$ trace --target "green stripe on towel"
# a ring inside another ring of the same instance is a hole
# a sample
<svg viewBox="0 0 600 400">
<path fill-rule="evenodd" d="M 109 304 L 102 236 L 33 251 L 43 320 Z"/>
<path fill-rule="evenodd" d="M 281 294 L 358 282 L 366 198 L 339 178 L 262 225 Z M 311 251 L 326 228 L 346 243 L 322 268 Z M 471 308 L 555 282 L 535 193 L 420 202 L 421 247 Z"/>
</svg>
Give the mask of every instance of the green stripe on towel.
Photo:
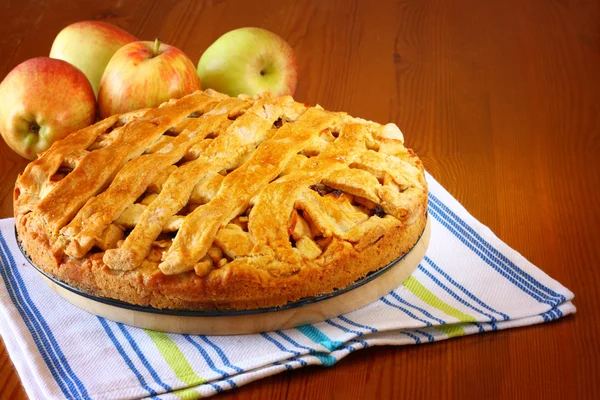
<svg viewBox="0 0 600 400">
<path fill-rule="evenodd" d="M 444 325 L 436 326 L 435 329 L 439 330 L 445 333 L 450 338 L 454 337 L 463 336 L 466 334 L 463 328 L 460 324 L 453 324 L 449 325 Z"/>
<path fill-rule="evenodd" d="M 462 322 L 476 322 L 476 318 L 461 311 L 451 306 L 439 298 L 412 276 L 410 276 L 402 285 L 427 304 L 440 310 L 446 314 L 455 318 Z M 435 329 L 443 332 L 450 338 L 460 336 L 464 336 L 465 332 L 462 326 L 458 324 L 450 324 L 436 326 Z"/>
<path fill-rule="evenodd" d="M 145 330 L 145 331 L 157 347 L 164 359 L 174 372 L 178 379 L 188 385 L 195 386 L 205 383 L 205 379 L 197 375 L 191 367 L 184 354 L 174 341 L 165 333 L 151 330 Z M 184 389 L 172 392 L 184 400 L 191 399 L 195 399 L 201 397 L 199 393 L 192 389 Z"/>
</svg>

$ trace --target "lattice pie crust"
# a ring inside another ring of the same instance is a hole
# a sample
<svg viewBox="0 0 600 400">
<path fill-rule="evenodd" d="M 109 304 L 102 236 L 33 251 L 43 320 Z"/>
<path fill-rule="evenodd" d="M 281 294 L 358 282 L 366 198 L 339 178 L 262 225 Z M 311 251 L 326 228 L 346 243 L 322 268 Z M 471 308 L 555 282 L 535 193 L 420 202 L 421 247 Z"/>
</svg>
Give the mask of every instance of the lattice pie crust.
<svg viewBox="0 0 600 400">
<path fill-rule="evenodd" d="M 249 309 L 279 305 L 342 288 L 396 259 L 413 246 L 425 227 L 427 192 L 422 163 L 412 151 L 405 148 L 402 134 L 395 124 L 379 124 L 295 102 L 291 97 L 250 96 L 231 97 L 209 90 L 170 101 L 158 107 L 110 117 L 60 140 L 27 167 L 17 180 L 14 195 L 14 209 L 19 239 L 35 264 L 58 279 L 94 294 L 157 308 L 192 309 Z"/>
</svg>

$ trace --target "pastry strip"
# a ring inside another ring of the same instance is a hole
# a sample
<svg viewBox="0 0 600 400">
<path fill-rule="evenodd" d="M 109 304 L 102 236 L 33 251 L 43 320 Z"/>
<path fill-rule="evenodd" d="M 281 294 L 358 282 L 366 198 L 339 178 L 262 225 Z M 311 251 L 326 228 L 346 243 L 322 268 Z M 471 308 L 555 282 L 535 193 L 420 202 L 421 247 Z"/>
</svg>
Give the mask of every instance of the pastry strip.
<svg viewBox="0 0 600 400">
<path fill-rule="evenodd" d="M 332 124 L 336 118 L 336 114 L 327 112 L 316 108 L 310 108 L 292 124 L 284 124 L 273 137 L 260 145 L 248 162 L 225 177 L 218 194 L 209 203 L 199 207 L 186 218 L 171 247 L 165 254 L 159 267 L 164 274 L 174 274 L 193 269 L 195 264 L 203 257 L 213 241 L 219 227 L 224 225 L 248 208 L 250 200 L 254 196 L 280 174 L 286 164 L 290 160 L 323 129 Z M 287 218 L 282 226 L 287 232 Z"/>
<path fill-rule="evenodd" d="M 139 156 L 174 122 L 189 115 L 205 102 L 206 96 L 199 96 L 189 95 L 171 105 L 158 109 L 149 109 L 142 118 L 138 118 L 133 124 L 127 124 L 121 129 L 113 142 L 108 146 L 89 153 L 72 172 L 67 175 L 37 206 L 37 213 L 45 222 L 51 234 L 57 234 L 60 228 L 70 221 L 86 201 L 104 189 L 128 160 Z"/>
<path fill-rule="evenodd" d="M 170 217 L 187 204 L 195 186 L 207 173 L 236 168 L 247 152 L 252 152 L 255 148 L 264 138 L 265 133 L 282 114 L 282 106 L 288 103 L 294 103 L 290 97 L 273 100 L 259 100 L 232 124 L 225 132 L 214 139 L 205 151 L 205 155 L 186 164 L 173 173 L 165 183 L 162 190 L 157 199 L 148 206 L 142 215 L 138 224 L 126 239 L 120 248 L 108 250 L 103 257 L 104 262 L 111 268 L 121 270 L 130 270 L 139 266 L 146 257 L 152 244 Z M 244 100 L 232 99 L 234 101 L 244 103 Z"/>
<path fill-rule="evenodd" d="M 343 126 L 334 146 L 328 147 L 325 151 L 304 163 L 303 167 L 272 183 L 261 192 L 249 217 L 249 229 L 251 236 L 257 247 L 257 252 L 261 253 L 273 249 L 276 257 L 299 257 L 292 250 L 287 227 L 287 223 L 297 200 L 303 192 L 311 186 L 316 184 L 333 171 L 345 168 L 352 162 L 355 156 L 365 149 L 364 140 L 365 126 L 358 124 L 348 124 Z M 329 114 L 337 118 L 337 126 L 341 121 L 340 115 Z M 271 204 L 279 204 L 274 209 Z"/>
<path fill-rule="evenodd" d="M 147 190 L 148 186 L 155 180 L 160 173 L 181 159 L 191 146 L 205 138 L 209 133 L 221 130 L 230 124 L 227 115 L 211 114 L 192 120 L 184 131 L 169 144 L 170 152 L 165 146 L 159 153 L 145 154 L 127 163 L 119 173 L 106 191 L 89 200 L 70 223 L 60 232 L 66 239 L 71 241 L 66 250 L 67 254 L 74 257 L 81 257 L 90 250 L 96 240 L 111 222 L 117 219 L 122 212 Z M 198 110 L 203 113 L 214 107 L 217 101 L 205 96 L 206 102 Z"/>
</svg>

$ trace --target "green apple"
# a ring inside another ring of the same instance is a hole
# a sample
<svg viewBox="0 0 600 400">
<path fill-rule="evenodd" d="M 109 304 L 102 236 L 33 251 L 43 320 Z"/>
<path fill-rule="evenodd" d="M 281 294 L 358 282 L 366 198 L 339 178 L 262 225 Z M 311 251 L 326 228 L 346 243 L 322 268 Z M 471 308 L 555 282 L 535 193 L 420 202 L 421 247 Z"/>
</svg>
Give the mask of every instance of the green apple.
<svg viewBox="0 0 600 400">
<path fill-rule="evenodd" d="M 144 41 L 134 42 L 124 46 L 116 52 L 107 65 L 102 78 L 98 95 L 99 114 L 102 118 L 143 108 L 156 107 L 169 99 L 180 98 L 195 91 L 200 89 L 200 80 L 190 59 L 180 50 L 172 46 L 160 43 L 158 39 L 154 42 Z"/>
<path fill-rule="evenodd" d="M 43 57 L 39 57 L 25 61 L 13 69 L 0 84 L 0 133 L 8 145 L 19 154 L 28 159 L 35 159 L 37 154 L 49 148 L 52 143 L 95 122 L 96 106 L 94 92 L 86 76 L 78 69 L 65 61 Z"/>
<path fill-rule="evenodd" d="M 96 95 L 97 95 L 102 75 L 107 64 L 116 51 L 124 45 L 138 40 L 137 38 L 120 28 L 104 22 L 96 21 L 82 21 L 70 25 L 61 30 L 54 40 L 50 53 L 50 57 L 67 61 L 81 70 L 89 80 Z"/>
<path fill-rule="evenodd" d="M 232 96 L 243 94 L 252 95 L 267 91 L 275 96 L 288 95 L 293 95 L 297 84 L 297 67 L 296 58 L 293 50 L 287 42 L 276 34 L 260 28 L 247 27 L 230 31 L 219 38 L 204 52 L 199 61 L 197 68 L 204 89 L 210 88 Z"/>
</svg>

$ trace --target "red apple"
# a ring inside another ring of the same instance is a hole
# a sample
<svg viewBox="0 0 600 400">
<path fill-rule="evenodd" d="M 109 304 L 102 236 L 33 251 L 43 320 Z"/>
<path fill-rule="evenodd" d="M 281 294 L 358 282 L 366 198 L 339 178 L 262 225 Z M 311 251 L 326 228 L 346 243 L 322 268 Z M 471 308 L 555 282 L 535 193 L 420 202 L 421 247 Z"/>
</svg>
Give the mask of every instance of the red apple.
<svg viewBox="0 0 600 400">
<path fill-rule="evenodd" d="M 267 91 L 276 96 L 287 95 L 293 95 L 297 84 L 297 65 L 294 51 L 286 41 L 274 33 L 260 28 L 247 27 L 237 29 L 224 34 L 218 39 L 204 52 L 199 61 L 197 69 L 204 88 L 210 88 L 232 96 L 236 96 L 241 93 L 252 95 Z"/>
<path fill-rule="evenodd" d="M 61 30 L 54 40 L 50 53 L 50 57 L 67 61 L 81 70 L 89 80 L 96 95 L 97 95 L 102 75 L 107 64 L 116 51 L 124 45 L 138 40 L 137 38 L 120 28 L 104 22 L 96 21 L 82 21 L 70 25 Z"/>
<path fill-rule="evenodd" d="M 107 65 L 101 81 L 98 97 L 99 111 L 101 118 L 143 108 L 156 107 L 172 98 L 179 98 L 200 89 L 200 80 L 190 59 L 180 50 L 172 46 L 160 43 L 158 39 L 154 42 L 144 41 L 134 42 L 124 46 L 116 52 Z"/>
<path fill-rule="evenodd" d="M 25 61 L 13 69 L 0 84 L 0 133 L 10 147 L 25 158 L 34 159 L 38 153 L 46 150 L 55 141 L 63 138 L 70 133 L 86 127 L 95 121 L 96 107 L 94 92 L 88 80 L 80 70 L 65 61 L 43 57 L 39 57 Z"/>
</svg>

